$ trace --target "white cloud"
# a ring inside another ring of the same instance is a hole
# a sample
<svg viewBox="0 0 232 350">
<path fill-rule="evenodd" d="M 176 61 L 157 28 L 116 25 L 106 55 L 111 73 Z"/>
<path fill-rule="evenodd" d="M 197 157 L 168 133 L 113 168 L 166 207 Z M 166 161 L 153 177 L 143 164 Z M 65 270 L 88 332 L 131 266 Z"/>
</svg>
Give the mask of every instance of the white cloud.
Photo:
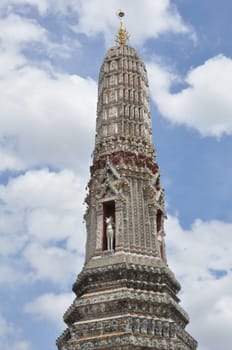
<svg viewBox="0 0 232 350">
<path fill-rule="evenodd" d="M 68 167 L 75 168 L 79 171 L 86 170 L 93 147 L 93 138 L 89 136 L 94 134 L 96 110 L 97 83 L 89 78 L 83 78 L 77 75 L 73 75 L 58 73 L 50 66 L 48 56 L 60 53 L 65 55 L 70 51 L 66 43 L 60 44 L 50 42 L 48 32 L 35 21 L 13 14 L 0 20 L 0 83 L 1 105 L 0 146 L 1 163 L 0 170 L 18 170 L 36 166 L 49 165 L 59 168 Z M 30 51 L 44 50 L 44 62 L 29 61 L 23 50 L 30 45 Z"/>
<path fill-rule="evenodd" d="M 5 170 L 8 169 L 13 169 L 17 171 L 26 167 L 22 160 L 17 159 L 17 157 L 11 149 L 10 151 L 10 144 L 7 148 L 3 146 L 1 150 L 0 148 L 0 160 L 1 158 L 0 167 L 0 172 Z"/>
<path fill-rule="evenodd" d="M 47 211 L 47 208 L 40 208 L 42 209 L 33 210 L 30 215 L 28 219 L 28 230 L 29 234 L 33 236 L 40 241 L 59 240 L 67 239 L 71 235 L 76 234 L 77 227 L 79 223 L 79 220 L 71 214 L 67 213 L 67 212 L 62 215 L 62 212 L 60 212 L 60 216 L 57 216 L 57 212 Z"/>
<path fill-rule="evenodd" d="M 232 341 L 231 333 L 232 313 L 232 248 L 231 236 L 232 224 L 216 221 L 204 222 L 200 220 L 196 220 L 189 230 L 184 230 L 181 226 L 177 218 L 170 217 L 167 223 L 167 240 L 168 262 L 170 267 L 176 274 L 183 287 L 181 298 L 184 307 L 190 315 L 190 324 L 191 332 L 199 342 L 199 349 L 210 350 L 215 350 L 219 349 L 230 350 L 230 345 Z"/>
<path fill-rule="evenodd" d="M 182 79 L 158 64 L 151 64 L 147 65 L 149 73 L 151 93 L 153 99 L 160 111 L 162 115 L 174 124 L 182 124 L 196 129 L 204 136 L 214 136 L 219 137 L 225 134 L 232 134 L 232 105 L 230 93 L 232 89 L 232 59 L 219 55 L 208 60 L 200 66 L 196 67 L 189 71 L 182 83 L 188 86 L 173 94 L 170 90 L 175 83 L 180 83 Z"/>
<path fill-rule="evenodd" d="M 25 16 L 22 10 L 22 14 L 17 14 L 12 11 L 8 16 L 0 19 L 0 46 L 4 59 L 4 55 L 9 56 L 10 53 L 18 56 L 18 60 L 21 52 L 21 61 L 24 56 L 24 62 L 28 61 L 25 54 L 22 54 L 22 49 L 29 48 L 30 53 L 34 53 L 41 55 L 43 53 L 49 57 L 58 56 L 64 58 L 69 57 L 74 47 L 76 50 L 80 43 L 76 40 L 74 45 L 72 41 L 72 48 L 68 38 L 62 36 L 57 42 L 50 40 L 51 33 L 45 27 L 41 26 L 37 20 Z M 8 66 L 7 62 L 3 61 L 6 64 L 5 71 Z M 34 61 L 36 56 L 35 54 L 34 54 Z M 20 67 L 20 62 L 17 66 Z"/>
<path fill-rule="evenodd" d="M 0 270 L 0 282 L 12 283 L 14 279 L 8 276 L 17 276 L 16 283 L 22 278 L 21 283 L 38 280 L 49 280 L 61 286 L 73 279 L 76 274 L 82 267 L 85 241 L 85 226 L 82 221 L 83 209 L 82 203 L 85 195 L 84 190 L 86 181 L 81 178 L 71 171 L 65 170 L 59 173 L 50 172 L 46 169 L 38 171 L 30 171 L 13 179 L 6 185 L 0 185 L 0 211 L 2 220 L 0 226 L 0 243 L 1 255 L 5 257 Z"/>
<path fill-rule="evenodd" d="M 41 15 L 45 15 L 47 12 L 51 3 L 54 0 L 1 0 L 0 3 L 0 15 L 5 15 L 13 12 L 27 14 L 27 7 L 32 7 L 36 8 Z M 60 3 L 60 0 L 57 0 L 58 3 Z M 54 10 L 56 9 L 55 7 Z"/>
<path fill-rule="evenodd" d="M 116 11 L 121 7 L 127 13 L 126 24 L 132 35 L 133 42 L 140 43 L 149 38 L 156 38 L 161 34 L 166 32 L 181 33 L 194 36 L 192 29 L 186 24 L 185 24 L 175 6 L 171 0 L 146 0 L 142 2 L 139 0 L 127 0 L 126 2 L 122 0 L 102 0 L 100 6 L 98 0 L 80 0 L 78 1 L 70 0 L 10 0 L 11 4 L 22 4 L 36 7 L 42 16 L 51 11 L 55 11 L 66 16 L 69 12 L 78 14 L 78 24 L 76 28 L 78 32 L 84 33 L 89 36 L 94 36 L 102 32 L 108 42 L 112 40 L 118 26 L 118 21 L 115 15 Z M 139 20 L 142 25 L 138 25 L 138 14 Z"/>
<path fill-rule="evenodd" d="M 33 20 L 11 13 L 8 17 L 1 18 L 0 21 L 0 83 L 2 84 L 5 78 L 14 72 L 16 69 L 21 67 L 27 63 L 26 57 L 22 54 L 21 50 L 26 47 L 29 43 L 39 43 L 43 45 L 47 45 L 48 43 L 47 34 L 46 30 Z"/>
<path fill-rule="evenodd" d="M 21 330 L 13 324 L 8 322 L 0 315 L 0 341 L 2 349 L 7 350 L 30 350 L 31 348 L 30 343 L 26 340 L 23 339 L 21 332 Z"/>
<path fill-rule="evenodd" d="M 202 278 L 212 278 L 212 275 L 208 269 L 217 270 L 223 270 L 227 271 L 232 265 L 232 245 L 228 244 L 231 241 L 230 234 L 232 230 L 232 224 L 216 221 L 204 222 L 200 220 L 196 220 L 191 227 L 191 229 L 186 231 L 180 228 L 180 224 L 176 218 L 170 218 L 167 223 L 167 227 L 168 233 L 167 238 L 168 242 L 174 250 L 175 254 L 178 254 L 178 260 L 175 260 L 175 265 L 178 269 L 179 272 L 181 270 L 183 275 L 188 275 L 191 267 L 191 277 L 197 280 L 200 272 Z M 190 261 L 191 265 L 189 266 L 184 264 L 184 261 Z M 210 241 L 213 243 L 208 247 Z M 169 254 L 172 256 L 172 249 Z"/>
<path fill-rule="evenodd" d="M 46 168 L 41 170 L 31 170 L 22 175 L 10 180 L 7 185 L 0 185 L 0 195 L 2 199 L 7 205 L 15 210 L 29 208 L 30 210 L 40 208 L 49 208 L 50 210 L 63 211 L 81 209 L 81 204 L 79 195 L 84 196 L 84 191 L 85 183 L 82 178 L 81 178 L 73 172 L 68 170 L 64 170 L 58 173 L 50 171 Z"/>
<path fill-rule="evenodd" d="M 33 315 L 39 320 L 46 320 L 54 324 L 61 329 L 65 327 L 62 321 L 64 313 L 73 302 L 74 296 L 72 293 L 68 293 L 58 294 L 48 293 L 37 297 L 34 301 L 27 303 L 24 307 L 24 311 Z"/>
<path fill-rule="evenodd" d="M 0 80 L 0 91 L 2 98 L 0 136 L 4 142 L 0 151 L 3 155 L 4 163 L 8 168 L 13 169 L 27 166 L 35 166 L 39 164 L 49 164 L 56 167 L 73 167 L 82 171 L 83 164 L 87 170 L 86 158 L 89 159 L 92 147 L 95 122 L 96 94 L 97 96 L 96 83 L 90 79 L 85 79 L 78 76 L 71 76 L 63 74 L 57 74 L 53 76 L 48 73 L 37 68 L 27 66 L 9 73 L 4 79 Z"/>
<path fill-rule="evenodd" d="M 156 38 L 162 33 L 169 32 L 190 34 L 191 30 L 183 21 L 177 10 L 170 0 L 155 0 L 157 1 L 147 0 L 143 1 L 137 0 L 129 0 L 126 2 L 122 0 L 107 0 L 101 1 L 101 7 L 97 0 L 88 0 L 90 1 L 81 0 L 78 5 L 77 10 L 80 18 L 78 23 L 77 30 L 90 36 L 94 36 L 99 33 L 103 33 L 108 42 L 111 40 L 118 26 L 118 21 L 114 13 L 121 7 L 127 14 L 125 23 L 132 36 L 132 41 L 136 43 L 140 43 L 149 38 Z M 139 17 L 139 22 L 142 25 L 138 25 L 138 15 Z"/>
<path fill-rule="evenodd" d="M 71 281 L 77 273 L 81 270 L 83 263 L 83 258 L 78 255 L 77 250 L 73 247 L 72 251 L 56 246 L 45 247 L 39 244 L 31 243 L 25 249 L 23 253 L 26 260 L 30 265 L 30 270 L 31 268 L 33 272 L 33 276 L 31 273 L 31 281 L 37 280 L 44 281 L 44 280 L 51 281 L 59 285 L 63 286 L 67 285 L 67 282 Z"/>
<path fill-rule="evenodd" d="M 7 46 L 11 47 L 17 45 L 21 45 L 24 43 L 36 41 L 37 42 L 46 42 L 47 38 L 46 30 L 33 20 L 27 18 L 23 18 L 18 15 L 14 14 L 10 14 L 9 16 L 5 18 L 0 20 L 0 30 L 1 46 L 5 47 Z"/>
<path fill-rule="evenodd" d="M 5 288 L 18 286 L 28 282 L 28 275 L 25 275 L 21 266 L 19 266 L 19 261 L 17 265 L 16 258 L 14 261 L 11 257 L 11 259 L 3 259 L 2 257 L 1 261 L 0 270 L 0 285 L 4 285 L 6 287 Z"/>
</svg>

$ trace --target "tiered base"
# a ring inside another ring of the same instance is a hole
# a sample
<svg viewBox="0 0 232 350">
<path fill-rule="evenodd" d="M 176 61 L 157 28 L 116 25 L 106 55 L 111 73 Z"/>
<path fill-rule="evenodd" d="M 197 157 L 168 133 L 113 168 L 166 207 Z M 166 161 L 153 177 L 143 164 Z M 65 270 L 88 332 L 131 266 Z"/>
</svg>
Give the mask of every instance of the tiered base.
<svg viewBox="0 0 232 350">
<path fill-rule="evenodd" d="M 188 321 L 188 316 L 179 304 L 179 299 L 175 296 L 179 289 L 179 284 L 167 266 L 155 267 L 123 263 L 119 264 L 97 267 L 89 269 L 84 268 L 74 285 L 73 289 L 77 296 L 73 303 L 64 315 L 64 319 L 68 326 L 68 328 L 57 341 L 58 350 L 137 350 L 196 350 L 197 343 L 184 329 Z"/>
</svg>

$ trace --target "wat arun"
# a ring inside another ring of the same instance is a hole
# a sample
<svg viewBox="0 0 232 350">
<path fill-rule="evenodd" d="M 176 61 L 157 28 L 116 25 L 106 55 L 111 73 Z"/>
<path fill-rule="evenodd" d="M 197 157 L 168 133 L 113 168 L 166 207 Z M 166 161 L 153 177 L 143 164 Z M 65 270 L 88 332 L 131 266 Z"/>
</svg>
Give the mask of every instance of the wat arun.
<svg viewBox="0 0 232 350">
<path fill-rule="evenodd" d="M 87 208 L 84 216 L 87 234 L 86 253 L 84 266 L 72 288 L 76 296 L 73 303 L 63 315 L 67 328 L 57 340 L 58 350 L 196 350 L 197 343 L 184 328 L 189 322 L 188 315 L 179 304 L 180 300 L 177 295 L 180 289 L 180 285 L 167 264 L 164 236 L 164 221 L 166 217 L 164 191 L 161 185 L 159 167 L 156 161 L 156 154 L 152 141 L 151 115 L 149 101 L 149 89 L 146 68 L 135 49 L 127 44 L 129 35 L 122 20 L 124 13 L 120 11 L 120 26 L 116 39 L 116 46 L 109 49 L 104 58 L 99 75 L 95 145 L 86 200 Z"/>
</svg>

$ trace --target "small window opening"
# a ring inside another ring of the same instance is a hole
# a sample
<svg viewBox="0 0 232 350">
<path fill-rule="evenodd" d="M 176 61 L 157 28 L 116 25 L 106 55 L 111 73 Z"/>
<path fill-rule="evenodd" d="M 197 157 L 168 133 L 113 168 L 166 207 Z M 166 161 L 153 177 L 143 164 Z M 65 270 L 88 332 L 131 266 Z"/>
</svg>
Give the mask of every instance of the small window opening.
<svg viewBox="0 0 232 350">
<path fill-rule="evenodd" d="M 159 233 L 162 227 L 162 214 L 161 210 L 158 210 L 157 213 L 156 219 L 156 223 L 157 233 Z"/>
</svg>

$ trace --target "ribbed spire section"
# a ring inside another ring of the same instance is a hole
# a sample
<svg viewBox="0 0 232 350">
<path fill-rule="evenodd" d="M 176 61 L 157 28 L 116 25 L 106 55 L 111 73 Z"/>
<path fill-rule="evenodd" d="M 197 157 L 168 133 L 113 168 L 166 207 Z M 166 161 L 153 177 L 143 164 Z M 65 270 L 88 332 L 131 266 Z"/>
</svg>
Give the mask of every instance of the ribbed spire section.
<svg viewBox="0 0 232 350">
<path fill-rule="evenodd" d="M 126 45 L 121 45 L 112 48 L 108 51 L 101 67 L 99 78 L 98 103 L 97 106 L 96 143 L 96 147 L 106 140 L 117 138 L 119 140 L 129 139 L 142 143 L 150 148 L 150 152 L 153 150 L 152 143 L 151 116 L 149 102 L 149 92 L 147 75 L 145 66 L 134 49 Z"/>
</svg>

